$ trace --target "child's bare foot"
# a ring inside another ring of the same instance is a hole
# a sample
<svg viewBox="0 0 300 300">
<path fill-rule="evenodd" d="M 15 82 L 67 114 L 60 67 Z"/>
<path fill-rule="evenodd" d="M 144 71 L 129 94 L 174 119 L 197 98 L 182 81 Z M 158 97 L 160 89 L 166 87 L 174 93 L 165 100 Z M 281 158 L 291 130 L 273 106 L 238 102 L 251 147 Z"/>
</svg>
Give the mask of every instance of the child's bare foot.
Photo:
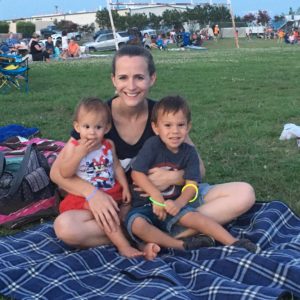
<svg viewBox="0 0 300 300">
<path fill-rule="evenodd" d="M 156 258 L 158 253 L 159 253 L 161 249 L 157 244 L 153 243 L 147 243 L 143 248 L 144 255 L 147 260 L 152 260 Z"/>
<path fill-rule="evenodd" d="M 127 257 L 128 258 L 132 258 L 140 256 L 144 256 L 144 253 L 138 250 L 133 247 L 132 248 L 129 244 L 128 246 L 126 246 L 118 248 L 119 253 L 123 256 Z"/>
</svg>

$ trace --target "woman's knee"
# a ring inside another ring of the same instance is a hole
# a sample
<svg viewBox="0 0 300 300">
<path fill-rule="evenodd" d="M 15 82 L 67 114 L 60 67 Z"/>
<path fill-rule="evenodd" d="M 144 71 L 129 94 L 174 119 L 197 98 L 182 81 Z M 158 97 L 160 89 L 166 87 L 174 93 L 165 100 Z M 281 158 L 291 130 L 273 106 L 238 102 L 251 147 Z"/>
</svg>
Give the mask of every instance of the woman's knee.
<svg viewBox="0 0 300 300">
<path fill-rule="evenodd" d="M 61 214 L 55 219 L 54 224 L 54 230 L 57 237 L 62 240 L 68 240 L 73 234 L 74 236 L 74 225 L 72 219 L 68 214 Z"/>
<path fill-rule="evenodd" d="M 240 182 L 236 184 L 238 184 L 238 188 L 239 198 L 242 199 L 244 204 L 251 207 L 255 202 L 256 198 L 254 188 L 248 183 L 244 182 Z"/>
</svg>

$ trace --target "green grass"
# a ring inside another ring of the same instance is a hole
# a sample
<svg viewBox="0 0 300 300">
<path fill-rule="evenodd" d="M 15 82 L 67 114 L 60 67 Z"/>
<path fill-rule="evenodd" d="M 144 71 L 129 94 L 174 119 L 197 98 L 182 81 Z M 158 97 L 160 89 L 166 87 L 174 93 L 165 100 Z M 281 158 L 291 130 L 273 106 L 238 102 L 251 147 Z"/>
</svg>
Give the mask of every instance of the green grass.
<svg viewBox="0 0 300 300">
<path fill-rule="evenodd" d="M 207 171 L 206 180 L 210 182 L 246 181 L 252 184 L 255 189 L 258 200 L 281 199 L 290 205 L 296 212 L 300 214 L 300 155 L 295 140 L 279 141 L 279 136 L 285 123 L 295 123 L 300 125 L 299 107 L 300 103 L 299 80 L 300 62 L 299 58 L 300 47 L 296 45 L 280 45 L 274 40 L 250 40 L 240 39 L 240 49 L 235 49 L 233 39 L 224 39 L 217 42 L 211 41 L 204 43 L 209 51 L 152 51 L 156 61 L 158 81 L 151 91 L 151 97 L 157 99 L 168 94 L 180 94 L 187 98 L 192 108 L 193 118 L 193 129 L 191 135 L 198 148 L 205 163 Z M 107 100 L 115 92 L 110 81 L 110 67 L 112 55 L 95 59 L 50 63 L 31 63 L 30 68 L 30 94 L 13 91 L 5 95 L 0 95 L 1 116 L 0 126 L 15 123 L 25 125 L 39 127 L 44 138 L 64 140 L 68 138 L 71 126 L 71 117 L 75 105 L 82 96 L 95 95 Z"/>
</svg>

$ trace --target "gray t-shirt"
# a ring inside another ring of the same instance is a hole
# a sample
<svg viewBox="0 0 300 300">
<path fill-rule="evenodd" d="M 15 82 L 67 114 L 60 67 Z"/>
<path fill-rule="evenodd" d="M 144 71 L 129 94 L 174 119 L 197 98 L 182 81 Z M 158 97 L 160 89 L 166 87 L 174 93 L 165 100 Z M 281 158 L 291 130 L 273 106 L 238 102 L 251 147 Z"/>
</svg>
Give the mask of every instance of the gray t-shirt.
<svg viewBox="0 0 300 300">
<path fill-rule="evenodd" d="M 164 168 L 168 170 L 184 170 L 184 179 L 195 181 L 200 183 L 201 178 L 199 166 L 199 158 L 196 150 L 194 146 L 184 143 L 180 146 L 179 151 L 176 153 L 171 152 L 165 145 L 157 135 L 148 139 L 144 144 L 142 148 L 139 152 L 136 158 L 132 163 L 132 169 L 146 174 L 148 173 L 149 169 L 156 167 Z M 181 193 L 182 186 L 176 185 L 170 187 L 162 193 L 165 199 L 176 199 Z M 133 191 L 133 199 L 132 206 L 134 207 L 141 206 L 149 202 L 148 198 L 143 197 L 142 198 L 138 192 Z"/>
</svg>

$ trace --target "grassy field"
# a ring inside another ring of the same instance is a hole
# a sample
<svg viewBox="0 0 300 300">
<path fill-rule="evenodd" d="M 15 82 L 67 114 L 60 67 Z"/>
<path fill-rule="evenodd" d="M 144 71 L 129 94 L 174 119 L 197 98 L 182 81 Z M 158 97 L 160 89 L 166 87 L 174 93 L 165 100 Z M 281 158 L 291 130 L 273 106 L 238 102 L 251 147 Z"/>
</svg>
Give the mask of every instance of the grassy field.
<svg viewBox="0 0 300 300">
<path fill-rule="evenodd" d="M 240 40 L 240 49 L 235 49 L 233 40 L 225 39 L 217 42 L 211 41 L 204 44 L 208 51 L 153 51 L 157 68 L 158 81 L 151 91 L 151 97 L 157 99 L 168 94 L 180 94 L 187 98 L 192 108 L 193 118 L 193 129 L 191 135 L 198 148 L 205 163 L 207 171 L 205 180 L 209 182 L 246 181 L 252 184 L 255 189 L 258 200 L 267 200 L 280 199 L 289 204 L 296 212 L 300 214 L 300 155 L 295 140 L 279 141 L 279 136 L 285 123 L 294 123 L 300 125 L 300 116 L 299 112 L 300 102 L 299 76 L 300 66 L 300 45 L 280 45 L 274 40 Z M 75 105 L 81 97 L 96 95 L 105 100 L 115 93 L 110 81 L 111 53 L 107 56 L 94 59 L 49 63 L 30 63 L 30 92 L 26 94 L 15 91 L 0 96 L 1 117 L 0 126 L 14 123 L 41 129 L 42 137 L 60 140 L 68 139 L 71 126 L 71 116 Z"/>
</svg>

